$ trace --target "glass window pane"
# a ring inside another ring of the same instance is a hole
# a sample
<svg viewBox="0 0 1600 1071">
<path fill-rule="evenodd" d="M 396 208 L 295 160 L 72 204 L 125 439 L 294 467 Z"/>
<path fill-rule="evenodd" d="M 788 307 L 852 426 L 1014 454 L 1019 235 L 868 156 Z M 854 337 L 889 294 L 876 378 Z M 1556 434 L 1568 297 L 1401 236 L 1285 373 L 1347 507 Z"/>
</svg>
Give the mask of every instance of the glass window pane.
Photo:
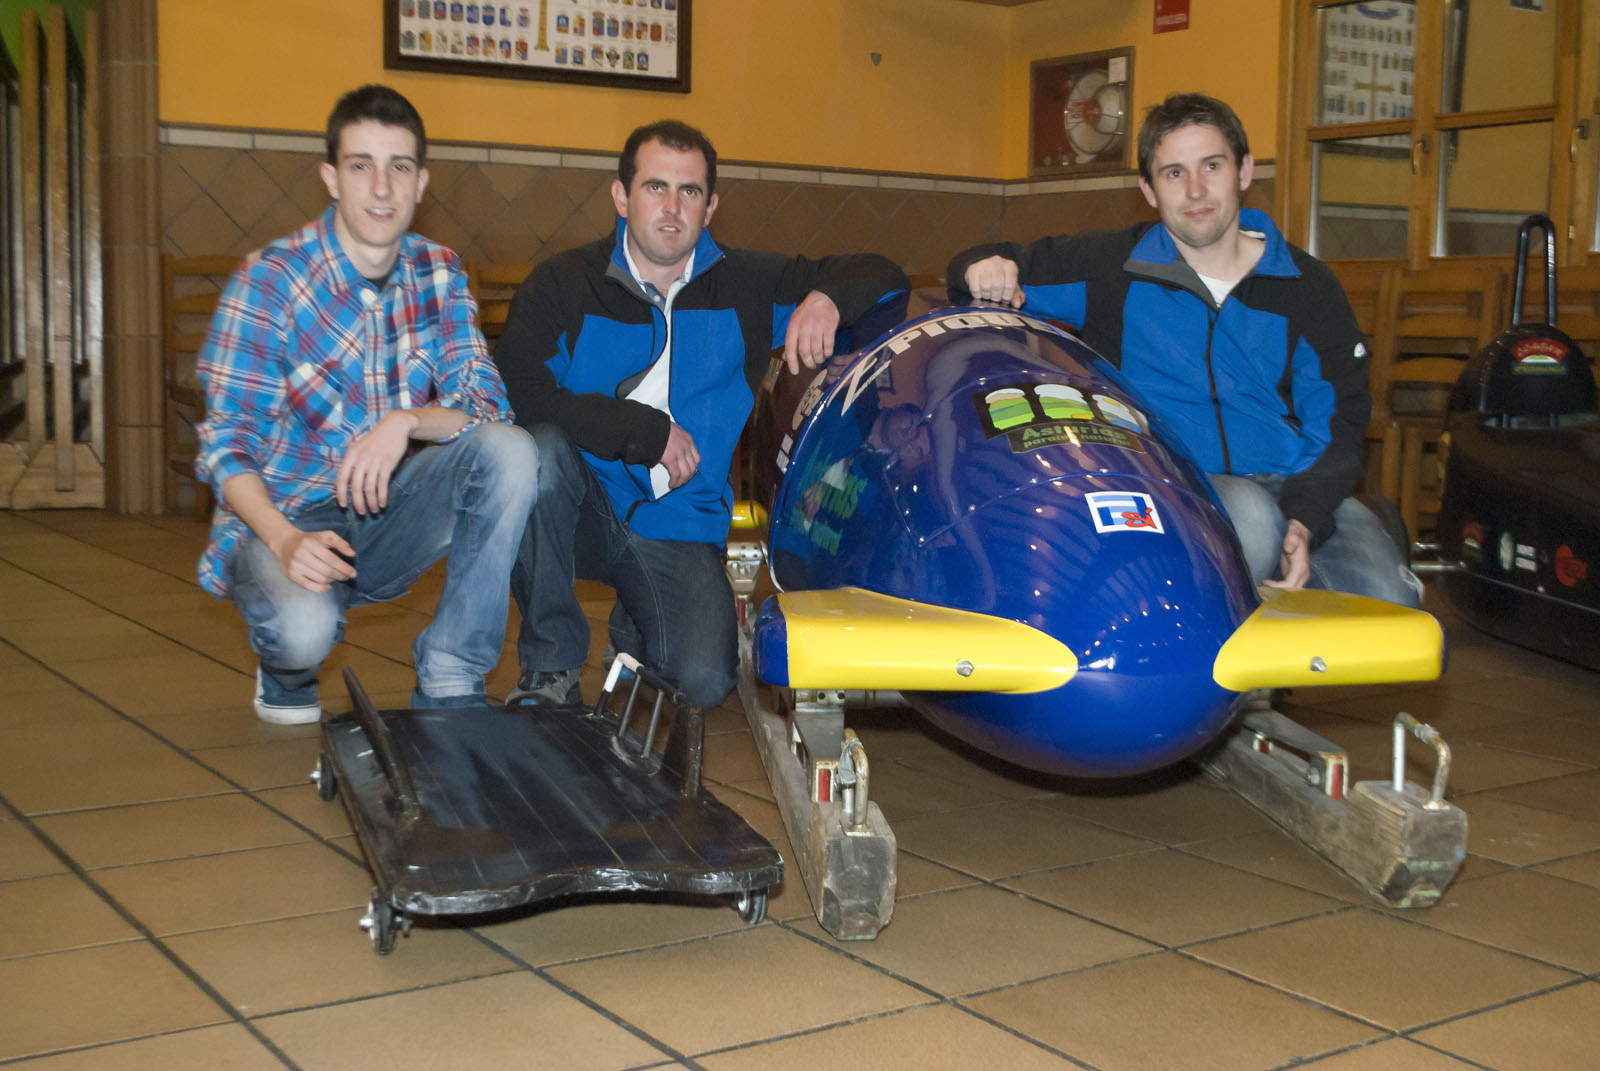
<svg viewBox="0 0 1600 1071">
<path fill-rule="evenodd" d="M 1600 251 L 1600 168 L 1597 167 L 1596 184 L 1592 192 L 1594 199 L 1591 209 L 1593 213 L 1594 221 L 1590 239 L 1589 252 Z M 1588 137 L 1593 138 L 1600 129 L 1600 110 L 1588 117 Z"/>
<path fill-rule="evenodd" d="M 1406 255 L 1407 208 L 1411 178 L 1408 137 L 1395 136 L 1320 142 L 1313 146 L 1313 207 L 1309 250 L 1320 258 L 1398 258 Z"/>
<path fill-rule="evenodd" d="M 1557 71 L 1556 50 L 1558 16 L 1562 4 L 1571 0 L 1543 0 L 1538 5 L 1501 0 L 1494 2 L 1448 0 L 1445 13 L 1444 65 L 1439 110 L 1449 112 L 1550 105 L 1554 103 Z"/>
<path fill-rule="evenodd" d="M 8 80 L 0 89 L 0 373 L 9 374 L 24 362 L 26 350 L 26 330 L 23 316 L 26 294 L 22 268 L 24 262 L 20 114 L 20 107 L 13 84 Z M 0 411 L 8 408 L 13 401 L 20 401 L 23 388 L 13 375 L 12 385 L 0 387 Z M 0 41 L 0 73 L 10 77 L 9 65 Z"/>
<path fill-rule="evenodd" d="M 1417 9 L 1413 0 L 1368 0 L 1325 7 L 1318 12 L 1319 72 L 1318 124 L 1369 122 L 1407 118 L 1413 114 L 1413 75 Z"/>
<path fill-rule="evenodd" d="M 1435 255 L 1480 255 L 1511 256 L 1515 252 L 1517 227 L 1528 213 L 1549 213 L 1549 168 L 1553 123 L 1544 122 L 1442 132 L 1438 143 L 1441 155 Z"/>
</svg>

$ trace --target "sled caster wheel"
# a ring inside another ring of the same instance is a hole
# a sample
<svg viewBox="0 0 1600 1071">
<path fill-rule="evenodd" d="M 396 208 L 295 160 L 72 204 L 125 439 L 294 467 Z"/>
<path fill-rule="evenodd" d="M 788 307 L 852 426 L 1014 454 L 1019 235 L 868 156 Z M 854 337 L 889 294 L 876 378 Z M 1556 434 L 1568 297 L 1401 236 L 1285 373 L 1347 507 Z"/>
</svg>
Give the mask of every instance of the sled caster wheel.
<svg viewBox="0 0 1600 1071">
<path fill-rule="evenodd" d="M 762 888 L 735 894 L 733 905 L 740 918 L 749 925 L 759 924 L 765 918 L 768 900 L 768 889 Z"/>
<path fill-rule="evenodd" d="M 403 917 L 386 901 L 380 899 L 375 891 L 373 897 L 369 903 L 366 915 L 361 918 L 359 925 L 367 932 L 377 955 L 387 955 L 393 951 L 397 935 L 402 933 L 409 934 L 410 920 Z"/>
<path fill-rule="evenodd" d="M 324 802 L 330 802 L 335 799 L 337 792 L 337 779 L 328 757 L 324 754 L 320 756 L 317 767 L 310 776 L 310 780 L 317 785 L 319 797 Z"/>
</svg>

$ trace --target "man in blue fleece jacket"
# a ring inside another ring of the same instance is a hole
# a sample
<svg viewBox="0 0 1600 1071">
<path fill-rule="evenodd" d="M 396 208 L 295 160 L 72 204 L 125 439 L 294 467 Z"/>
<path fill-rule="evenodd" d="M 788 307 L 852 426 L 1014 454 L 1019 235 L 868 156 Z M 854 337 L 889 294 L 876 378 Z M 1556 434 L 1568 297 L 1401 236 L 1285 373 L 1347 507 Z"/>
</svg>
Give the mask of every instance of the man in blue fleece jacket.
<svg viewBox="0 0 1600 1071">
<path fill-rule="evenodd" d="M 1415 607 L 1421 588 L 1377 516 L 1351 495 L 1361 477 L 1363 436 L 1371 412 L 1366 345 L 1338 281 L 1320 261 L 1288 243 L 1266 214 L 1240 207 L 1254 167 L 1243 126 L 1227 103 L 1199 94 L 1177 94 L 1149 111 L 1138 135 L 1139 187 L 1160 218 L 1127 229 L 975 247 L 956 256 L 946 274 L 954 290 L 1069 322 L 1134 385 L 1206 470 L 1231 519 L 1257 582 L 1291 589 L 1309 586 L 1360 593 Z"/>
<path fill-rule="evenodd" d="M 677 121 L 662 121 L 635 129 L 624 146 L 612 192 L 618 218 L 614 234 L 542 262 L 518 290 L 495 356 L 518 423 L 530 429 L 541 451 L 537 498 L 511 583 L 524 618 L 517 644 L 522 674 L 511 701 L 528 705 L 581 701 L 577 671 L 588 655 L 588 627 L 572 587 L 576 576 L 613 585 L 619 598 L 610 619 L 611 645 L 663 670 L 696 706 L 715 705 L 737 679 L 737 633 L 723 558 L 732 500 L 728 479 L 735 448 L 774 348 L 782 345 L 788 368 L 815 367 L 832 355 L 835 332 L 908 283 L 897 265 L 877 255 L 808 258 L 721 249 L 705 230 L 716 210 L 716 151 L 702 132 Z"/>
</svg>

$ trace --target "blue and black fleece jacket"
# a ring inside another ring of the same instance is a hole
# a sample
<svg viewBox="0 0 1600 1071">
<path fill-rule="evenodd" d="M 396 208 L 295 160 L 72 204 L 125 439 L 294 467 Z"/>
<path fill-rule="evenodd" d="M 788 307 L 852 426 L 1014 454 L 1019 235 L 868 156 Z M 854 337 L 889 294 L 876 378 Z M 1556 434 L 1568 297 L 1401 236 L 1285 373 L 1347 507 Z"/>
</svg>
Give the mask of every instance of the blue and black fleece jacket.
<svg viewBox="0 0 1600 1071">
<path fill-rule="evenodd" d="M 696 246 L 692 277 L 673 298 L 669 398 L 672 415 L 626 398 L 661 354 L 668 337 L 665 313 L 648 299 L 628 269 L 622 249 L 626 222 L 619 219 L 613 236 L 556 255 L 537 266 L 515 294 L 494 356 L 519 425 L 554 424 L 567 433 L 605 488 L 619 519 L 644 538 L 725 543 L 733 498 L 728 480 L 733 454 L 774 348 L 782 346 L 791 314 L 811 290 L 821 291 L 837 305 L 844 328 L 888 294 L 908 288 L 905 274 L 890 259 L 862 253 L 817 259 L 722 249 L 703 231 Z M 691 435 L 701 458 L 698 471 L 689 481 L 656 499 L 648 470 L 662 458 L 673 419 Z"/>
<path fill-rule="evenodd" d="M 947 277 L 954 293 L 963 294 L 966 267 L 995 253 L 1016 261 L 1028 312 L 1065 321 L 1130 381 L 1209 473 L 1286 475 L 1279 502 L 1285 516 L 1305 523 L 1316 547 L 1334 532 L 1333 510 L 1354 491 L 1363 473 L 1362 447 L 1371 410 L 1367 353 L 1362 335 L 1338 280 L 1322 262 L 1287 242 L 1266 213 L 1244 208 L 1240 228 L 1264 237 L 1266 246 L 1255 268 L 1218 304 L 1159 222 L 1146 222 L 1127 229 L 1046 238 L 1028 245 L 1001 243 L 966 249 L 949 264 Z"/>
</svg>

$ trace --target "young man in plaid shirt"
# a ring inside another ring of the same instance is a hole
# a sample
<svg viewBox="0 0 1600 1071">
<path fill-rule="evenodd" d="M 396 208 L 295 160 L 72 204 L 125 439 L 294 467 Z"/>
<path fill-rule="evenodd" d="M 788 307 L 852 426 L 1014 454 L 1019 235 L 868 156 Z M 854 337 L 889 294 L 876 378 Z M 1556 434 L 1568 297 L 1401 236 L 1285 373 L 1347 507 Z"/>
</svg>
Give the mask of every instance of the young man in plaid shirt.
<svg viewBox="0 0 1600 1071">
<path fill-rule="evenodd" d="M 338 102 L 327 125 L 327 158 L 320 170 L 334 203 L 320 219 L 253 255 L 235 272 L 220 302 L 197 367 L 207 397 L 196 468 L 218 496 L 211 537 L 198 571 L 204 588 L 238 605 L 259 658 L 254 709 L 266 721 L 292 724 L 318 721 L 317 671 L 342 634 L 348 606 L 395 598 L 447 551 L 447 578 L 433 619 L 415 640 L 416 708 L 484 704 L 484 676 L 499 660 L 506 618 L 507 579 L 537 486 L 535 448 L 527 433 L 513 425 L 502 382 L 486 351 L 462 266 L 454 253 L 407 230 L 428 183 L 422 119 L 402 95 L 375 84 L 354 90 Z"/>
</svg>

